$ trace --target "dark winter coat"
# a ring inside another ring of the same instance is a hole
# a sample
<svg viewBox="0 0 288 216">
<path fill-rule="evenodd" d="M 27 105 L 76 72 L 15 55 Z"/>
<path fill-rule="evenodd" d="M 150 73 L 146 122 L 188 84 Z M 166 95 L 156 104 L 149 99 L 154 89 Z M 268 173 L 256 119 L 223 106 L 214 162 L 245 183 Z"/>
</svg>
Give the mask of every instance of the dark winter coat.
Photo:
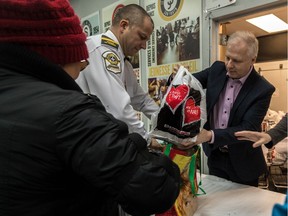
<svg viewBox="0 0 288 216">
<path fill-rule="evenodd" d="M 0 215 L 7 216 L 50 216 L 57 215 L 62 216 L 69 215 L 94 216 L 117 215 L 117 204 L 121 204 L 124 210 L 133 215 L 146 215 L 167 210 L 173 204 L 179 193 L 180 176 L 178 167 L 165 156 L 147 152 L 146 142 L 139 134 L 128 134 L 128 129 L 126 125 L 106 112 L 103 106 L 97 97 L 83 94 L 79 87 L 69 75 L 60 67 L 51 63 L 38 55 L 21 47 L 7 44 L 0 44 L 0 192 Z"/>
</svg>

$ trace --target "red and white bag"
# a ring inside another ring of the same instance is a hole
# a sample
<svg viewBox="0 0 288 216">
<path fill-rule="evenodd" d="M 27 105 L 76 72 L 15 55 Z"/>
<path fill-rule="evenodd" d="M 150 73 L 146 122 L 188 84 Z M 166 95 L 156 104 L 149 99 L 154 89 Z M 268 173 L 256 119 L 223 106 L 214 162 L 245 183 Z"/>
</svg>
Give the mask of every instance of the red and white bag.
<svg viewBox="0 0 288 216">
<path fill-rule="evenodd" d="M 187 69 L 181 66 L 171 83 L 163 99 L 158 112 L 154 113 L 151 118 L 152 128 L 150 135 L 157 139 L 163 140 L 176 145 L 185 142 L 195 142 L 198 134 L 203 127 L 207 119 L 206 104 L 206 96 L 201 84 Z"/>
</svg>

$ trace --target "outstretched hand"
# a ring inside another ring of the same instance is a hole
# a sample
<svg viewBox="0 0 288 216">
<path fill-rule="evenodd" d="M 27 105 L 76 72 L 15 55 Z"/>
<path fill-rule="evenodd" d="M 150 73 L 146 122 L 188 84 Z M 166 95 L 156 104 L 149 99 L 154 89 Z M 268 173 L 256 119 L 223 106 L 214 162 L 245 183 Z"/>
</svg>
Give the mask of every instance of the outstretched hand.
<svg viewBox="0 0 288 216">
<path fill-rule="evenodd" d="M 236 132 L 235 135 L 236 136 L 238 140 L 248 140 L 254 142 L 253 145 L 254 148 L 258 147 L 271 141 L 271 139 L 270 135 L 264 132 L 248 131 L 238 131 L 240 132 Z"/>
</svg>

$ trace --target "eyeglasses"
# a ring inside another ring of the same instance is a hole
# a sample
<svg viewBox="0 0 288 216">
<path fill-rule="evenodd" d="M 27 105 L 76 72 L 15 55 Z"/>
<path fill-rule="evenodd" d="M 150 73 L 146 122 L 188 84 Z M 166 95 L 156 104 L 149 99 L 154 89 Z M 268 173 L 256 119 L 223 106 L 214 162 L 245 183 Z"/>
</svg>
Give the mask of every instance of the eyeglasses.
<svg viewBox="0 0 288 216">
<path fill-rule="evenodd" d="M 82 71 L 89 65 L 89 61 L 86 59 L 87 60 L 82 60 L 80 61 L 81 67 L 80 71 Z"/>
</svg>

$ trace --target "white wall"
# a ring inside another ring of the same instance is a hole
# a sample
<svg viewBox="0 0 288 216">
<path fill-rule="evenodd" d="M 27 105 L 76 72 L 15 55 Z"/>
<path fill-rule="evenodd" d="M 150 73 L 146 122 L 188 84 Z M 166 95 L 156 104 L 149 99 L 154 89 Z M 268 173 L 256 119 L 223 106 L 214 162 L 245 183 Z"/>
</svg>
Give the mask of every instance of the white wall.
<svg viewBox="0 0 288 216">
<path fill-rule="evenodd" d="M 287 97 L 288 87 L 288 62 L 287 60 L 285 61 L 276 61 L 272 62 L 258 63 L 254 65 L 256 70 L 265 78 L 271 83 L 275 86 L 276 89 L 272 97 L 270 105 L 270 109 L 277 111 L 281 111 L 288 112 L 288 101 Z"/>
<path fill-rule="evenodd" d="M 70 0 L 70 2 L 72 6 L 75 11 L 80 17 L 84 17 L 89 15 L 95 12 L 96 11 L 100 10 L 105 7 L 110 5 L 118 1 L 119 0 Z"/>
</svg>

